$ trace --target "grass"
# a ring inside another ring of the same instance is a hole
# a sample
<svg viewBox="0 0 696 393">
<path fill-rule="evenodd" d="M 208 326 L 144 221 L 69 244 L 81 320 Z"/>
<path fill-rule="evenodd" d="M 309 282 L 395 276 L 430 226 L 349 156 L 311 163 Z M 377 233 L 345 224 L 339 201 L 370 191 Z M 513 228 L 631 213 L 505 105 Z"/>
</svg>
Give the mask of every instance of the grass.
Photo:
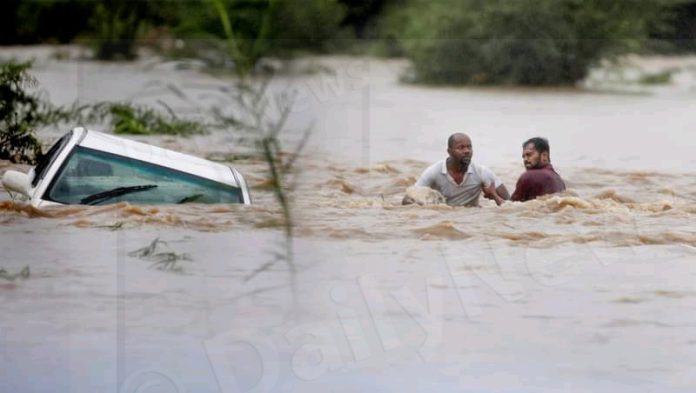
<svg viewBox="0 0 696 393">
<path fill-rule="evenodd" d="M 672 77 L 674 71 L 670 70 L 660 71 L 662 72 L 644 74 L 639 78 L 638 83 L 644 85 L 662 85 L 671 83 Z"/>
<path fill-rule="evenodd" d="M 86 108 L 88 119 L 99 119 L 104 120 L 108 118 L 115 134 L 140 135 L 169 135 L 188 136 L 206 133 L 206 126 L 199 122 L 189 120 L 181 119 L 175 115 L 171 108 L 162 103 L 168 113 L 166 115 L 147 107 L 140 107 L 127 103 L 119 103 L 105 102 Z"/>
<path fill-rule="evenodd" d="M 150 244 L 146 246 L 128 253 L 129 256 L 152 262 L 149 269 L 153 268 L 159 270 L 179 273 L 183 273 L 183 267 L 178 263 L 181 261 L 193 261 L 190 255 L 186 253 L 178 253 L 174 252 L 166 241 L 163 241 L 156 237 Z"/>
<path fill-rule="evenodd" d="M 43 154 L 41 144 L 36 135 L 37 129 L 46 126 L 59 127 L 63 124 L 80 124 L 109 121 L 114 134 L 145 135 L 167 135 L 188 136 L 205 133 L 210 125 L 195 121 L 179 118 L 169 106 L 162 102 L 165 112 L 146 107 L 120 102 L 106 102 L 89 105 L 80 105 L 76 103 L 68 107 L 57 106 L 29 90 L 38 87 L 38 82 L 29 72 L 32 62 L 20 62 L 12 61 L 0 62 L 0 158 L 14 162 L 34 164 Z"/>
<path fill-rule="evenodd" d="M 268 88 L 272 74 L 256 75 L 258 78 L 252 78 L 255 63 L 261 57 L 263 42 L 268 35 L 269 19 L 277 1 L 271 0 L 261 19 L 261 26 L 251 46 L 239 46 L 238 32 L 234 31 L 230 16 L 224 7 L 222 0 L 208 0 L 211 6 L 218 15 L 226 37 L 229 60 L 234 63 L 237 76 L 234 88 L 229 91 L 230 98 L 237 104 L 233 115 L 229 115 L 221 108 L 214 108 L 218 122 L 237 133 L 246 134 L 248 140 L 253 141 L 258 155 L 267 165 L 270 184 L 275 198 L 281 209 L 285 237 L 284 252 L 274 252 L 274 259 L 262 265 L 245 279 L 249 280 L 260 273 L 269 269 L 278 262 L 284 261 L 288 267 L 291 279 L 291 286 L 295 294 L 295 274 L 297 270 L 294 261 L 294 223 L 291 193 L 294 189 L 294 182 L 289 179 L 293 176 L 294 163 L 307 142 L 311 128 L 306 129 L 300 142 L 296 145 L 293 153 L 286 154 L 278 135 L 285 129 L 295 99 L 294 92 L 285 91 L 280 93 L 268 94 Z"/>
<path fill-rule="evenodd" d="M 26 266 L 20 271 L 16 273 L 10 273 L 6 270 L 4 268 L 0 268 L 0 279 L 3 279 L 9 281 L 13 281 L 17 279 L 17 278 L 26 279 L 30 277 L 30 270 L 29 266 Z"/>
</svg>

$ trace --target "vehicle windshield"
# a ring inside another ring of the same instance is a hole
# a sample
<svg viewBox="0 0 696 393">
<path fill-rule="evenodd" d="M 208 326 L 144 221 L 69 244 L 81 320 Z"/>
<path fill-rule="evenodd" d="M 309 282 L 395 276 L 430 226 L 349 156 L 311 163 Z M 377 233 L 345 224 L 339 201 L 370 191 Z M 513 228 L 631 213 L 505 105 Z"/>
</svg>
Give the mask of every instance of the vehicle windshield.
<svg viewBox="0 0 696 393">
<path fill-rule="evenodd" d="M 60 153 L 64 147 L 69 141 L 72 136 L 72 130 L 58 140 L 49 150 L 46 154 L 39 158 L 37 164 L 35 168 L 35 174 L 32 183 L 33 187 L 37 186 L 38 182 L 43 178 L 47 170 L 55 160 Z"/>
<path fill-rule="evenodd" d="M 80 204 L 87 200 L 92 201 L 97 194 L 108 195 L 108 198 L 99 198 L 98 204 L 105 203 L 115 203 L 124 201 L 141 204 L 200 203 L 243 203 L 242 193 L 239 188 L 153 164 L 125 157 L 78 146 L 73 151 L 49 188 L 44 199 L 66 204 Z M 139 192 L 121 192 L 125 189 L 135 189 Z"/>
</svg>

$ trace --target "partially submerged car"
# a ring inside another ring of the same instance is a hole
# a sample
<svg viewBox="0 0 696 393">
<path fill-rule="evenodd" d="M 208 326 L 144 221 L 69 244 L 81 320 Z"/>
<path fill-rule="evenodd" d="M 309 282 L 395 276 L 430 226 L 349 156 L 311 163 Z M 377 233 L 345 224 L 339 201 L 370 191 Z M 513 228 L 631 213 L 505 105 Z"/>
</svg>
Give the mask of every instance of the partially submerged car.
<svg viewBox="0 0 696 393">
<path fill-rule="evenodd" d="M 75 128 L 59 139 L 28 174 L 10 170 L 5 173 L 2 180 L 5 189 L 19 193 L 35 207 L 65 204 L 77 204 L 94 205 L 124 202 L 140 204 L 223 203 L 251 204 L 250 196 L 243 176 L 234 168 L 221 164 L 139 142 L 83 128 Z"/>
</svg>

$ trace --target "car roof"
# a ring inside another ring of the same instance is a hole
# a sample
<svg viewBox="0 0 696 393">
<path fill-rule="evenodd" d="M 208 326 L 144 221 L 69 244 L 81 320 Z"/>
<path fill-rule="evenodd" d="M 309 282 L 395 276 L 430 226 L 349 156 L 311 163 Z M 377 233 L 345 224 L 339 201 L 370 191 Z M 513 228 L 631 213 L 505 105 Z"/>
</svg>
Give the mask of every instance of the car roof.
<svg viewBox="0 0 696 393">
<path fill-rule="evenodd" d="M 79 133 L 77 145 L 142 161 L 148 162 L 219 182 L 228 184 L 238 187 L 240 186 L 234 176 L 232 170 L 228 166 L 190 155 L 181 153 L 144 143 L 92 130 L 80 128 L 73 130 Z"/>
</svg>

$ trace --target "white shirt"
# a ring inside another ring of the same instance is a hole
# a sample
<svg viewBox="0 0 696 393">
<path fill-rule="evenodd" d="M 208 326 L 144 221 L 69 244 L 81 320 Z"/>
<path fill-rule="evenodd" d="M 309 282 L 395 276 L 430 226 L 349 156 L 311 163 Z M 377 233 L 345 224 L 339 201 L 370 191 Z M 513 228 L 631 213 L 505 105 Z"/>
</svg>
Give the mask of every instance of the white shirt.
<svg viewBox="0 0 696 393">
<path fill-rule="evenodd" d="M 469 207 L 478 206 L 479 197 L 482 191 L 482 185 L 487 187 L 495 183 L 495 188 L 499 187 L 502 183 L 490 169 L 471 161 L 461 183 L 457 184 L 447 171 L 446 159 L 437 162 L 426 169 L 422 174 L 416 183 L 416 186 L 429 187 L 438 191 L 444 196 L 448 205 L 453 206 L 467 206 Z"/>
</svg>

